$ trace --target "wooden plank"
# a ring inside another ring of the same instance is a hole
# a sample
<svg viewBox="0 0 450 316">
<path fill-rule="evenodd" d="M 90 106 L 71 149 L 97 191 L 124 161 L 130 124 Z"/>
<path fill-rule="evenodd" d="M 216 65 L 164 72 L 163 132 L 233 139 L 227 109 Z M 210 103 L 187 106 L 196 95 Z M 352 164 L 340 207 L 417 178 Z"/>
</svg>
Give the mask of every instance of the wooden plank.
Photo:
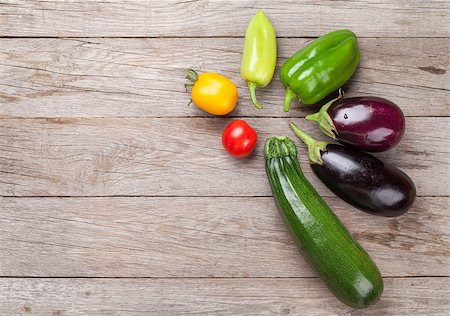
<svg viewBox="0 0 450 316">
<path fill-rule="evenodd" d="M 243 38 L 170 39 L 0 39 L 0 115 L 26 117 L 171 117 L 202 116 L 207 115 L 194 106 L 186 107 L 190 96 L 184 89 L 184 68 L 192 66 L 201 71 L 216 71 L 228 76 L 237 84 L 240 96 L 238 106 L 231 116 L 260 116 L 269 117 L 292 116 L 301 117 L 318 109 L 311 106 L 294 106 L 288 115 L 281 110 L 285 91 L 279 81 L 278 70 L 271 85 L 258 91 L 259 98 L 266 105 L 263 110 L 256 110 L 251 103 L 246 85 L 240 76 L 240 68 Z M 448 54 L 450 47 L 450 39 L 364 38 L 359 40 L 363 58 L 358 70 L 345 89 L 348 96 L 373 95 L 382 96 L 396 102 L 407 116 L 450 116 L 450 68 Z M 308 39 L 279 39 L 279 51 L 278 66 L 299 48 L 306 44 Z"/>
<path fill-rule="evenodd" d="M 0 198 L 0 254 L 0 276 L 55 277 L 309 277 L 315 276 L 299 253 L 287 232 L 271 197 L 175 198 Z M 450 198 L 434 197 L 418 199 L 415 205 L 407 214 L 397 218 L 376 217 L 356 210 L 337 198 L 331 197 L 325 199 L 376 262 L 384 276 L 450 276 L 450 235 L 448 229 L 450 222 L 449 212 Z"/>
<path fill-rule="evenodd" d="M 246 119 L 258 131 L 260 140 L 253 155 L 247 159 L 236 159 L 227 154 L 222 147 L 220 135 L 223 129 L 232 119 L 211 118 L 91 119 L 0 119 L 0 195 L 9 196 L 107 196 L 111 195 L 180 196 L 270 196 L 271 192 L 265 175 L 263 153 L 264 141 L 271 135 L 290 135 L 298 145 L 301 164 L 306 174 L 322 195 L 332 195 L 312 173 L 308 164 L 305 147 L 288 128 L 289 118 Z M 449 175 L 449 152 L 443 144 L 448 143 L 450 118 L 407 118 L 407 132 L 401 143 L 394 149 L 378 156 L 396 165 L 410 175 L 416 184 L 419 196 L 450 196 Z M 310 134 L 321 139 L 326 139 L 313 123 L 296 120 Z"/>
<path fill-rule="evenodd" d="M 165 315 L 303 315 L 445 315 L 450 308 L 449 298 L 450 293 L 449 278 L 425 278 L 385 279 L 385 291 L 379 302 L 364 310 L 354 310 L 340 303 L 325 287 L 318 279 L 297 279 L 292 279 L 107 279 L 0 279 L 0 290 L 3 295 L 0 299 L 0 311 L 2 315 L 30 314 L 49 315 Z"/>
<path fill-rule="evenodd" d="M 425 2 L 419 0 L 401 1 L 376 0 L 364 1 L 309 1 L 279 0 L 276 4 L 269 2 L 227 1 L 223 0 L 181 1 L 174 0 L 158 1 L 112 1 L 106 2 L 98 0 L 88 1 L 43 1 L 7 0 L 0 5 L 0 36 L 45 36 L 106 37 L 191 36 L 244 36 L 247 25 L 257 9 L 263 9 L 272 21 L 279 36 L 285 37 L 308 36 L 316 36 L 332 30 L 351 27 L 359 36 L 390 37 L 449 37 L 448 22 L 450 6 L 448 1 L 433 0 Z"/>
</svg>

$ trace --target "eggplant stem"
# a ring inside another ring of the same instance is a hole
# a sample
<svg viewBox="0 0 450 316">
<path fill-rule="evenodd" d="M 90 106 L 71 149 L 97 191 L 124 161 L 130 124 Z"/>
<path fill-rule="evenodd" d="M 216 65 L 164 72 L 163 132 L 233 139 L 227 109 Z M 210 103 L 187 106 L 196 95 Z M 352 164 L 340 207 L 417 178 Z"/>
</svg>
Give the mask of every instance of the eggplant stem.
<svg viewBox="0 0 450 316">
<path fill-rule="evenodd" d="M 289 126 L 294 133 L 309 147 L 315 143 L 316 142 L 318 142 L 313 138 L 300 129 L 295 123 L 291 122 L 289 125 Z"/>
<path fill-rule="evenodd" d="M 291 122 L 289 125 L 292 131 L 307 145 L 308 149 L 308 157 L 311 164 L 317 164 L 322 165 L 323 161 L 321 157 L 322 153 L 326 151 L 327 143 L 328 142 L 318 141 L 313 138 L 300 129 L 295 123 Z"/>
</svg>

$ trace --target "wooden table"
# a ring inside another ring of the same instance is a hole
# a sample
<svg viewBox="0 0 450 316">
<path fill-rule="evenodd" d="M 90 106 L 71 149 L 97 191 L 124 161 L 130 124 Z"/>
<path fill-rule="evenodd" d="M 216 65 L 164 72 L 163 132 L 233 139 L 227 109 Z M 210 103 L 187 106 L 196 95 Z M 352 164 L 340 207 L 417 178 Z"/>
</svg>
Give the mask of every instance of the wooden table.
<svg viewBox="0 0 450 316">
<path fill-rule="evenodd" d="M 207 1 L 46 1 L 4 0 L 0 7 L 0 315 L 28 314 L 45 315 L 172 315 L 176 314 L 235 315 L 450 315 L 450 171 L 449 131 L 450 77 L 450 2 L 446 1 Z M 356 210 L 334 196 L 312 173 L 307 163 L 305 148 L 297 139 L 300 162 L 310 180 L 377 263 L 384 277 L 385 290 L 380 302 L 364 311 L 351 310 L 335 299 L 307 265 L 296 249 L 275 208 L 263 167 L 262 143 L 271 135 L 290 135 L 288 122 L 294 120 L 314 136 L 325 139 L 316 126 L 302 118 L 316 109 L 297 105 L 286 115 L 282 110 L 283 91 L 277 73 L 269 87 L 257 93 L 265 108 L 258 111 L 251 105 L 245 84 L 239 74 L 245 28 L 258 7 L 265 10 L 278 32 L 279 65 L 296 50 L 315 37 L 335 29 L 350 28 L 358 35 L 362 58 L 358 70 L 345 88 L 347 96 L 374 95 L 386 97 L 399 105 L 406 115 L 407 129 L 402 142 L 396 148 L 378 156 L 407 172 L 417 184 L 418 196 L 414 207 L 405 215 L 395 218 L 374 217 Z M 240 97 L 236 110 L 225 118 L 208 116 L 194 106 L 186 107 L 190 97 L 184 90 L 184 68 L 191 66 L 200 71 L 219 71 L 238 84 Z M 235 160 L 223 151 L 220 138 L 223 127 L 235 118 L 243 118 L 258 130 L 260 142 L 251 159 Z"/>
</svg>

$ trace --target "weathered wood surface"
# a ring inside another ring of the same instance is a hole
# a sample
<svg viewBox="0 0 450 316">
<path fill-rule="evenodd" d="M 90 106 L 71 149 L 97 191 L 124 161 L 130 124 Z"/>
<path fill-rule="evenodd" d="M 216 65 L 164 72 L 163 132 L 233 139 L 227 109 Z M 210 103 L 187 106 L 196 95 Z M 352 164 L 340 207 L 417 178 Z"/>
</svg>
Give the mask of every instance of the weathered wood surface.
<svg viewBox="0 0 450 316">
<path fill-rule="evenodd" d="M 118 197 L 114 198 L 0 198 L 0 253 L 7 254 L 0 256 L 0 276 L 13 277 L 178 277 L 310 277 L 315 276 L 301 256 L 292 241 L 278 213 L 272 197 L 220 197 L 216 198 L 194 197 L 137 198 Z M 385 277 L 442 276 L 450 276 L 450 216 L 449 211 L 450 197 L 419 197 L 414 206 L 406 215 L 396 218 L 377 217 L 358 211 L 336 197 L 329 197 L 325 199 L 348 228 L 374 259 Z"/>
<path fill-rule="evenodd" d="M 448 149 L 450 118 L 450 1 L 242 1 L 207 0 L 191 1 L 98 1 L 46 1 L 4 0 L 0 6 L 0 315 L 32 314 L 45 315 L 149 315 L 199 314 L 240 315 L 447 315 L 450 308 L 450 185 L 450 153 Z M 400 105 L 408 119 L 404 140 L 394 149 L 378 156 L 406 171 L 416 183 L 419 197 L 410 212 L 398 218 L 383 218 L 361 213 L 337 198 L 318 181 L 307 164 L 304 146 L 297 140 L 304 171 L 360 243 L 367 249 L 384 274 L 385 290 L 380 302 L 364 311 L 351 310 L 337 301 L 308 267 L 293 244 L 275 208 L 263 167 L 262 146 L 267 136 L 283 134 L 293 136 L 287 125 L 293 118 L 308 132 L 325 140 L 315 125 L 298 120 L 316 109 L 296 106 L 287 114 L 280 109 L 284 92 L 276 74 L 270 86 L 257 92 L 266 107 L 259 112 L 252 107 L 239 72 L 245 27 L 257 8 L 263 9 L 272 21 L 279 37 L 278 65 L 312 38 L 339 28 L 351 28 L 358 36 L 362 57 L 359 69 L 346 87 L 347 96 L 370 95 L 384 96 Z M 223 152 L 219 135 L 231 118 L 211 118 L 194 106 L 185 107 L 190 95 L 183 90 L 184 76 L 182 69 L 191 66 L 201 71 L 216 71 L 228 76 L 239 86 L 239 104 L 230 117 L 243 117 L 258 130 L 260 143 L 251 158 L 237 161 Z"/>
<path fill-rule="evenodd" d="M 0 306 L 0 314 L 5 315 L 19 314 L 58 315 L 197 315 L 399 315 L 445 315 L 449 310 L 450 282 L 449 278 L 429 278 L 385 279 L 385 291 L 380 301 L 366 310 L 353 310 L 338 302 L 318 279 L 299 279 L 295 278 L 281 279 L 184 279 L 180 280 L 170 279 L 0 279 L 0 293 L 8 300 Z"/>
<path fill-rule="evenodd" d="M 304 116 L 318 108 L 309 106 L 293 106 L 291 112 L 287 114 L 282 111 L 282 104 L 285 91 L 280 82 L 277 69 L 273 82 L 267 88 L 258 90 L 258 96 L 265 106 L 263 110 L 256 111 L 250 101 L 246 85 L 239 75 L 243 42 L 241 38 L 111 39 L 0 39 L 0 115 L 26 117 L 145 117 L 206 116 L 194 106 L 186 107 L 190 96 L 184 89 L 184 68 L 191 66 L 201 71 L 215 71 L 225 74 L 237 84 L 240 97 L 238 105 L 231 116 Z M 356 73 L 345 88 L 348 96 L 373 95 L 382 96 L 396 102 L 407 116 L 448 116 L 450 112 L 450 38 L 360 38 L 359 43 L 362 53 L 361 63 Z M 279 39 L 278 67 L 294 52 L 310 39 Z"/>
<path fill-rule="evenodd" d="M 162 1 L 155 0 L 147 1 L 136 0 L 130 1 L 81 1 L 77 0 L 65 1 L 52 0 L 46 1 L 7 0 L 0 3 L 0 36 L 34 36 L 119 37 L 216 36 L 243 36 L 248 22 L 257 9 L 263 9 L 272 21 L 279 37 L 317 36 L 335 29 L 350 28 L 360 36 L 389 37 L 449 37 L 448 17 L 450 10 L 449 1 L 422 1 L 418 0 L 400 1 L 379 0 L 361 1 L 298 1 L 290 0 L 264 1 L 244 1 L 209 0 L 191 1 L 168 0 Z"/>
<path fill-rule="evenodd" d="M 231 119 L 217 118 L 170 118 L 82 119 L 65 118 L 61 119 L 0 119 L 0 171 L 1 179 L 0 194 L 7 196 L 107 196 L 111 195 L 150 196 L 271 196 L 264 168 L 263 147 L 265 139 L 272 135 L 287 135 L 295 137 L 288 127 L 289 118 L 254 118 L 246 120 L 258 131 L 260 141 L 251 157 L 243 160 L 235 159 L 225 153 L 221 143 L 220 133 Z M 448 144 L 450 117 L 432 117 L 416 118 L 407 118 L 407 129 L 402 141 L 397 147 L 378 156 L 404 170 L 415 181 L 419 196 L 450 196 L 449 178 L 450 152 L 444 144 Z M 307 161 L 306 148 L 300 140 L 296 140 L 299 148 L 299 158 L 306 173 L 320 193 L 327 196 L 332 195 L 312 173 Z M 326 139 L 313 123 L 303 121 L 299 123 L 308 133 L 322 139 Z"/>
</svg>

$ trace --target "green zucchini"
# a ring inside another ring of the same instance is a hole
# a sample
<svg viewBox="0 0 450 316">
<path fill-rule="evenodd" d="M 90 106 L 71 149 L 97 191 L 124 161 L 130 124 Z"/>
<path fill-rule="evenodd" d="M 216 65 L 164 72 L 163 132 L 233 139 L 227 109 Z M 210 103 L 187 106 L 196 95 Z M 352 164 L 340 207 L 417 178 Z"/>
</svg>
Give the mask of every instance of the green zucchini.
<svg viewBox="0 0 450 316">
<path fill-rule="evenodd" d="M 376 302 L 382 294 L 383 288 L 383 281 L 378 268 L 363 248 L 354 240 L 349 232 L 305 177 L 302 172 L 297 157 L 297 149 L 292 140 L 287 137 L 281 136 L 268 139 L 265 146 L 265 161 L 266 171 L 276 204 L 284 221 L 303 256 L 310 265 L 324 281 L 331 292 L 343 303 L 354 308 L 364 308 Z"/>
</svg>

